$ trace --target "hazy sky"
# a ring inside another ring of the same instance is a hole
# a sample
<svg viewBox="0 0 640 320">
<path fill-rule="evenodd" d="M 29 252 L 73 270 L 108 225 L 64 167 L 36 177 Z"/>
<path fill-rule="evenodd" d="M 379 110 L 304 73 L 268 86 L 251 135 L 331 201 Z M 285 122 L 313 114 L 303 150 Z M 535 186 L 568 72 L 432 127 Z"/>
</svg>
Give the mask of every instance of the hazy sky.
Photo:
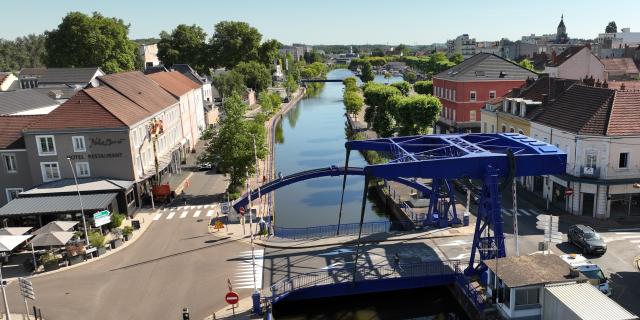
<svg viewBox="0 0 640 320">
<path fill-rule="evenodd" d="M 55 28 L 67 12 L 78 11 L 87 13 L 98 11 L 107 16 L 120 18 L 131 25 L 130 39 L 156 37 L 161 30 L 170 30 L 180 23 L 200 25 L 210 36 L 216 23 L 223 20 L 239 20 L 248 22 L 262 33 L 264 38 L 274 38 L 284 43 L 300 42 L 310 44 L 363 44 L 367 43 L 396 44 L 429 44 L 435 42 L 442 42 L 466 32 L 478 40 L 497 40 L 504 37 L 517 41 L 522 35 L 554 33 L 561 15 L 564 14 L 568 35 L 574 38 L 596 38 L 610 20 L 615 20 L 619 29 L 630 26 L 633 31 L 640 31 L 640 0 L 599 1 L 585 0 L 557 0 L 525 1 L 499 0 L 456 0 L 452 1 L 410 0 L 295 0 L 248 0 L 206 1 L 184 0 L 177 1 L 105 0 L 63 0 L 47 1 L 20 0 L 3 2 L 0 38 L 13 38 L 31 33 L 38 33 Z"/>
</svg>

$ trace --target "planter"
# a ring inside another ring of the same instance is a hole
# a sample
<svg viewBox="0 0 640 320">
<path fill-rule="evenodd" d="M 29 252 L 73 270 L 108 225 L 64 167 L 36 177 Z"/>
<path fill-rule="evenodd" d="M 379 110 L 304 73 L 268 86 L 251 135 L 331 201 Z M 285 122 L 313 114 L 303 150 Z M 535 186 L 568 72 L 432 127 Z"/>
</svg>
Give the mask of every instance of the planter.
<svg viewBox="0 0 640 320">
<path fill-rule="evenodd" d="M 133 238 L 133 234 L 126 234 L 128 235 L 124 235 L 125 242 L 126 241 L 128 241 L 132 239 Z"/>
<path fill-rule="evenodd" d="M 120 239 L 115 239 L 110 241 L 111 244 L 111 248 L 114 249 L 122 245 L 123 243 L 124 242 Z"/>
<path fill-rule="evenodd" d="M 69 264 L 69 265 L 73 265 L 84 261 L 84 255 L 80 254 L 78 255 L 72 256 L 68 258 Z"/>
<path fill-rule="evenodd" d="M 56 260 L 56 262 L 48 262 L 43 265 L 45 271 L 51 271 L 59 269 L 59 264 Z"/>
<path fill-rule="evenodd" d="M 98 247 L 96 251 L 96 256 L 98 257 L 102 255 L 106 254 L 106 248 L 104 247 Z"/>
</svg>

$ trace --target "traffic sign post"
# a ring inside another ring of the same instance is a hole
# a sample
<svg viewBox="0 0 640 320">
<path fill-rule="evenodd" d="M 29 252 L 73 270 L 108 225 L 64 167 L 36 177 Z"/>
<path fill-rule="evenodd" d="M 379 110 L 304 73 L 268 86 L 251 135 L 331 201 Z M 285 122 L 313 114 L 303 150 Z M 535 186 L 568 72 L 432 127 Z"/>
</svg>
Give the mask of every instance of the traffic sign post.
<svg viewBox="0 0 640 320">
<path fill-rule="evenodd" d="M 232 291 L 229 291 L 225 296 L 225 301 L 232 306 L 233 317 L 234 316 L 235 318 L 235 303 L 236 305 L 239 301 L 239 297 L 237 293 Z"/>
<path fill-rule="evenodd" d="M 539 215 L 535 218 L 537 218 L 536 228 L 544 231 L 544 242 L 548 244 L 546 249 L 550 254 L 550 243 L 561 243 L 563 238 L 562 233 L 558 232 L 559 220 L 559 216 L 547 215 Z"/>
<path fill-rule="evenodd" d="M 25 313 L 27 317 L 27 320 L 29 320 L 30 319 L 27 298 L 32 299 L 30 300 L 35 300 L 35 294 L 33 288 L 32 282 L 24 277 L 19 277 L 19 282 L 20 292 L 24 300 L 25 308 Z"/>
</svg>

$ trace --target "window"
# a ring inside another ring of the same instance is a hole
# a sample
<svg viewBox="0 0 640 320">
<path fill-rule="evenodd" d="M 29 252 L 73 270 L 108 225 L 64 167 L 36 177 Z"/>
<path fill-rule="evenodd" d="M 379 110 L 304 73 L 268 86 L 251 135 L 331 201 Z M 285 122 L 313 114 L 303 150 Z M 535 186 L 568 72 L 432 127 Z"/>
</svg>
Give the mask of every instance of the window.
<svg viewBox="0 0 640 320">
<path fill-rule="evenodd" d="M 41 156 L 56 155 L 56 151 L 54 138 L 51 134 L 46 136 L 36 136 L 36 139 L 38 150 L 39 155 Z"/>
<path fill-rule="evenodd" d="M 492 123 L 491 128 L 491 133 L 495 133 L 495 127 Z"/>
<path fill-rule="evenodd" d="M 41 168 L 42 176 L 44 182 L 54 181 L 55 180 L 59 180 L 60 178 L 60 174 L 58 162 L 41 162 L 40 164 Z"/>
<path fill-rule="evenodd" d="M 471 110 L 470 113 L 470 121 L 476 121 L 476 112 L 475 110 Z"/>
<path fill-rule="evenodd" d="M 470 101 L 476 101 L 476 91 L 470 91 Z"/>
<path fill-rule="evenodd" d="M 5 168 L 6 169 L 8 173 L 16 173 L 17 171 L 17 162 L 15 154 L 4 154 L 3 157 Z"/>
<path fill-rule="evenodd" d="M 6 188 L 5 191 L 7 199 L 7 202 L 9 202 L 18 197 L 18 195 L 24 190 L 21 188 Z"/>
<path fill-rule="evenodd" d="M 78 177 L 89 177 L 90 175 L 90 170 L 89 163 L 87 162 L 78 162 L 74 165 L 76 165 L 76 173 Z"/>
<path fill-rule="evenodd" d="M 497 91 L 493 90 L 489 92 L 489 98 L 492 99 L 496 98 L 496 92 Z"/>
<path fill-rule="evenodd" d="M 628 167 L 628 163 L 629 153 L 627 152 L 623 152 L 625 153 L 620 153 L 619 158 L 619 168 L 626 168 Z"/>
<path fill-rule="evenodd" d="M 85 142 L 84 136 L 73 136 L 72 139 L 74 152 L 84 152 L 86 151 Z"/>
<path fill-rule="evenodd" d="M 594 150 L 588 150 L 586 151 L 585 162 L 585 166 L 591 168 L 595 168 L 597 163 L 597 152 Z"/>
<path fill-rule="evenodd" d="M 512 127 L 510 127 L 510 132 L 513 133 L 515 132 L 515 129 Z"/>
<path fill-rule="evenodd" d="M 540 288 L 531 288 L 527 289 L 516 289 L 516 299 L 515 303 L 516 307 L 518 306 L 533 305 L 538 305 L 540 296 Z"/>
<path fill-rule="evenodd" d="M 455 103 L 456 99 L 456 90 L 453 90 L 452 93 L 452 99 Z"/>
<path fill-rule="evenodd" d="M 524 133 L 522 129 L 519 129 L 518 132 L 519 134 L 524 135 Z"/>
<path fill-rule="evenodd" d="M 126 194 L 126 200 L 128 205 L 131 205 L 135 200 L 134 192 L 135 191 L 131 190 Z"/>
</svg>

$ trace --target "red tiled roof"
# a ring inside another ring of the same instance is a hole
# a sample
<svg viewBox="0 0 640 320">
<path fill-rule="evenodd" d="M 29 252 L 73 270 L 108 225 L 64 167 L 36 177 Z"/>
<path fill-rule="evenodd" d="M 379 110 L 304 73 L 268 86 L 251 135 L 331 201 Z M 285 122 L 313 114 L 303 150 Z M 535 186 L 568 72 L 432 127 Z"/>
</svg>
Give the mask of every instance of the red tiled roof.
<svg viewBox="0 0 640 320">
<path fill-rule="evenodd" d="M 640 90 L 640 81 L 612 81 L 608 83 L 608 87 L 612 89 L 621 90 L 622 85 L 624 84 L 625 88 L 625 90 Z"/>
<path fill-rule="evenodd" d="M 190 79 L 177 71 L 173 71 L 169 72 L 160 72 L 146 75 L 164 89 L 170 93 L 177 98 L 194 89 L 198 89 L 200 86 Z"/>
<path fill-rule="evenodd" d="M 144 74 L 138 71 L 127 72 L 107 75 L 98 77 L 99 81 L 107 85 L 115 90 L 135 103 L 153 114 L 162 110 L 178 102 L 176 99 L 164 90 L 153 81 L 145 76 Z"/>
<path fill-rule="evenodd" d="M 30 115 L 28 116 L 0 116 L 0 149 L 21 149 L 25 147 L 24 140 L 22 136 L 22 130 L 35 121 L 45 116 L 42 115 Z"/>
<path fill-rule="evenodd" d="M 616 136 L 623 135 L 635 135 L 640 134 L 640 91 L 616 91 L 607 131 L 607 134 Z"/>
<path fill-rule="evenodd" d="M 100 87 L 85 89 L 84 92 L 109 112 L 123 123 L 130 126 L 152 115 L 153 114 L 146 110 L 120 94 L 108 86 L 100 86 Z"/>
<path fill-rule="evenodd" d="M 125 123 L 111 113 L 83 90 L 76 93 L 73 97 L 51 112 L 29 126 L 25 131 L 59 130 L 64 129 L 91 128 L 111 128 L 124 127 Z"/>
<path fill-rule="evenodd" d="M 632 58 L 612 58 L 610 59 L 602 59 L 601 61 L 605 67 L 605 71 L 609 72 L 609 74 L 621 75 L 628 74 L 638 74 L 639 71 L 634 62 Z"/>
</svg>

